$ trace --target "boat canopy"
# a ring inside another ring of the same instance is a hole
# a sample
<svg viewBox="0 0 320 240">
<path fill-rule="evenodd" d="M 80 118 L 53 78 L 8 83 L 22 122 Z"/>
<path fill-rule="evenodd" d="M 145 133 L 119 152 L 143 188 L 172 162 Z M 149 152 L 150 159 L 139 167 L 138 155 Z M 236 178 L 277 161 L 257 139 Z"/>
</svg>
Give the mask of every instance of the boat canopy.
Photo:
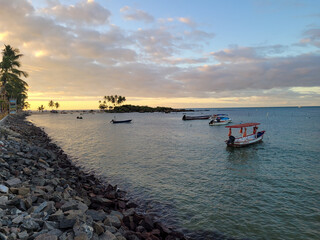
<svg viewBox="0 0 320 240">
<path fill-rule="evenodd" d="M 256 126 L 261 124 L 259 123 L 242 123 L 244 124 L 239 124 L 230 126 L 226 126 L 226 128 L 242 128 Z"/>
</svg>

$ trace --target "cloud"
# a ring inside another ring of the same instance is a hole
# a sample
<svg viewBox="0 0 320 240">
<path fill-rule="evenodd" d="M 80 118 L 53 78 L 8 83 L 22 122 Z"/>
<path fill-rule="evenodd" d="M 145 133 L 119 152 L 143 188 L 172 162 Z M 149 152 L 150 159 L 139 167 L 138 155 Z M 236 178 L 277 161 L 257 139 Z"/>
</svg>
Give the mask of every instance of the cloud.
<svg viewBox="0 0 320 240">
<path fill-rule="evenodd" d="M 124 14 L 124 18 L 127 20 L 132 21 L 142 21 L 146 23 L 149 23 L 154 22 L 154 17 L 146 12 L 142 10 L 136 9 L 134 9 L 128 6 L 126 6 L 120 9 L 120 11 Z"/>
<path fill-rule="evenodd" d="M 63 5 L 58 2 L 54 5 L 52 1 L 50 7 L 42 9 L 41 12 L 47 15 L 51 16 L 55 16 L 56 19 L 62 22 L 70 23 L 78 25 L 83 24 L 96 25 L 100 25 L 108 23 L 110 15 L 111 15 L 110 11 L 105 8 L 98 3 L 91 1 L 83 1 L 73 5 Z"/>
<path fill-rule="evenodd" d="M 262 60 L 267 57 L 271 56 L 275 54 L 280 54 L 284 52 L 287 48 L 286 46 L 278 45 L 269 46 L 257 47 L 240 47 L 236 45 L 235 46 L 231 46 L 230 48 L 215 52 L 212 52 L 211 55 L 217 60 L 221 62 L 239 62 L 258 61 Z"/>
<path fill-rule="evenodd" d="M 196 23 L 189 18 L 185 17 L 180 17 L 179 16 L 178 21 L 187 25 L 191 27 L 195 27 L 196 25 Z"/>
<path fill-rule="evenodd" d="M 241 91 L 250 89 L 255 91 L 277 88 L 286 88 L 296 86 L 303 86 L 308 87 L 319 86 L 318 76 L 320 76 L 320 71 L 319 67 L 320 61 L 320 56 L 314 55 L 303 55 L 295 57 L 262 59 L 260 61 L 248 61 L 214 65 L 207 65 L 203 67 L 186 70 L 182 72 L 178 72 L 172 77 L 175 79 L 183 82 L 186 90 L 191 93 L 198 96 L 203 96 L 206 92 L 205 96 L 211 96 L 219 92 L 232 91 Z"/>
<path fill-rule="evenodd" d="M 220 98 L 231 104 L 235 97 L 239 99 L 253 99 L 258 96 L 262 102 L 268 102 L 272 96 L 278 100 L 285 95 L 292 99 L 299 97 L 304 93 L 290 90 L 295 87 L 319 87 L 320 65 L 320 57 L 317 53 L 292 56 L 284 56 L 289 46 L 277 45 L 255 47 L 234 45 L 222 50 L 218 50 L 206 55 L 203 47 L 215 38 L 215 34 L 194 27 L 188 30 L 174 17 L 160 23 L 156 21 L 149 29 L 145 26 L 138 30 L 128 30 L 112 24 L 109 11 L 95 2 L 83 1 L 73 6 L 60 5 L 58 1 L 51 1 L 51 5 L 40 10 L 34 8 L 28 0 L 18 0 L 8 1 L 0 0 L 0 45 L 9 44 L 20 49 L 24 56 L 22 60 L 22 69 L 28 72 L 30 76 L 27 80 L 30 87 L 30 94 L 45 93 L 48 98 L 59 97 L 70 99 L 80 96 L 92 97 L 118 93 L 127 97 L 174 98 L 200 97 L 205 98 Z M 316 27 L 303 33 L 308 43 L 317 46 L 319 39 L 319 32 Z M 125 7 L 120 10 L 124 15 L 139 12 L 129 7 Z M 92 9 L 98 9 L 98 15 L 92 14 Z M 184 24 L 192 24 L 185 19 Z M 105 14 L 99 15 L 99 9 Z M 78 19 L 82 13 L 84 18 Z M 311 92 L 306 99 L 311 97 Z"/>
<path fill-rule="evenodd" d="M 301 38 L 300 43 L 305 44 L 309 44 L 314 46 L 320 48 L 320 29 L 318 28 L 314 28 L 312 29 L 307 30 L 303 33 L 303 37 L 304 36 L 306 37 L 302 39 Z"/>
</svg>

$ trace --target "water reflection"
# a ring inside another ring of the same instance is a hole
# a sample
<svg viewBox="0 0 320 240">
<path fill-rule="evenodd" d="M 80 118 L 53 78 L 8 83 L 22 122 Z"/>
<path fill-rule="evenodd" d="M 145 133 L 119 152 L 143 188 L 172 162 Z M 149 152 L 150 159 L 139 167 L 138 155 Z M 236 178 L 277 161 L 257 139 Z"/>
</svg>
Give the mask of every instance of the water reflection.
<svg viewBox="0 0 320 240">
<path fill-rule="evenodd" d="M 242 148 L 238 148 L 226 147 L 227 155 L 227 160 L 231 163 L 246 163 L 249 161 L 254 160 L 258 158 L 258 154 L 259 146 L 255 145 L 251 145 L 251 146 L 244 147 Z"/>
</svg>

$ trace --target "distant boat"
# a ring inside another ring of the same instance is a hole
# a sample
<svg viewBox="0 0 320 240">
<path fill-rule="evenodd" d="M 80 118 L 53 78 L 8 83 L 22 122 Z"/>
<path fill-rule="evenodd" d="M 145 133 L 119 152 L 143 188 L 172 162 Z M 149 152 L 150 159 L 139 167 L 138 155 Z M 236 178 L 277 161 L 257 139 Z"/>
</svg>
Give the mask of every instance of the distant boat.
<svg viewBox="0 0 320 240">
<path fill-rule="evenodd" d="M 210 118 L 211 116 L 212 115 L 207 115 L 193 116 L 189 116 L 183 115 L 182 120 L 205 120 Z"/>
<path fill-rule="evenodd" d="M 133 120 L 131 119 L 127 120 L 111 120 L 110 122 L 114 124 L 123 123 L 129 123 Z"/>
<path fill-rule="evenodd" d="M 211 117 L 212 119 L 209 123 L 209 125 L 213 126 L 224 125 L 228 124 L 228 123 L 232 122 L 232 119 L 227 116 L 229 115 L 225 114 L 216 114 Z"/>
<path fill-rule="evenodd" d="M 262 141 L 265 131 L 263 131 L 257 132 L 258 127 L 257 126 L 261 124 L 259 123 L 242 123 L 244 124 L 239 124 L 230 126 L 226 126 L 226 128 L 229 128 L 229 139 L 225 141 L 228 147 L 242 147 L 257 143 Z M 232 134 L 231 129 L 234 128 L 239 128 L 242 135 L 241 137 L 235 138 Z M 247 135 L 247 127 L 253 127 L 253 133 L 249 135 Z M 243 130 L 244 127 L 244 132 Z"/>
</svg>

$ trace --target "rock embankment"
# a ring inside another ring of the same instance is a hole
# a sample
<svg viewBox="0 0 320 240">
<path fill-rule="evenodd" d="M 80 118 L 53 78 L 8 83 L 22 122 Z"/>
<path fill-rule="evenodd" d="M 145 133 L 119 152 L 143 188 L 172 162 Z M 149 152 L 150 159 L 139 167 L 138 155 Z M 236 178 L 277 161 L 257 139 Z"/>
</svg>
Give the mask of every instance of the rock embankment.
<svg viewBox="0 0 320 240">
<path fill-rule="evenodd" d="M 0 240 L 11 239 L 62 240 L 71 239 L 81 240 L 86 239 L 117 240 L 129 239 L 133 240 L 146 239 L 155 240 L 160 239 L 173 240 L 186 239 L 182 234 L 171 229 L 158 222 L 155 222 L 151 216 L 138 214 L 135 210 L 136 205 L 125 198 L 125 192 L 118 190 L 116 186 L 101 183 L 95 176 L 87 174 L 72 164 L 65 153 L 58 146 L 51 142 L 46 133 L 39 128 L 26 121 L 24 115 L 10 116 L 6 119 L 6 123 L 0 126 Z"/>
</svg>

